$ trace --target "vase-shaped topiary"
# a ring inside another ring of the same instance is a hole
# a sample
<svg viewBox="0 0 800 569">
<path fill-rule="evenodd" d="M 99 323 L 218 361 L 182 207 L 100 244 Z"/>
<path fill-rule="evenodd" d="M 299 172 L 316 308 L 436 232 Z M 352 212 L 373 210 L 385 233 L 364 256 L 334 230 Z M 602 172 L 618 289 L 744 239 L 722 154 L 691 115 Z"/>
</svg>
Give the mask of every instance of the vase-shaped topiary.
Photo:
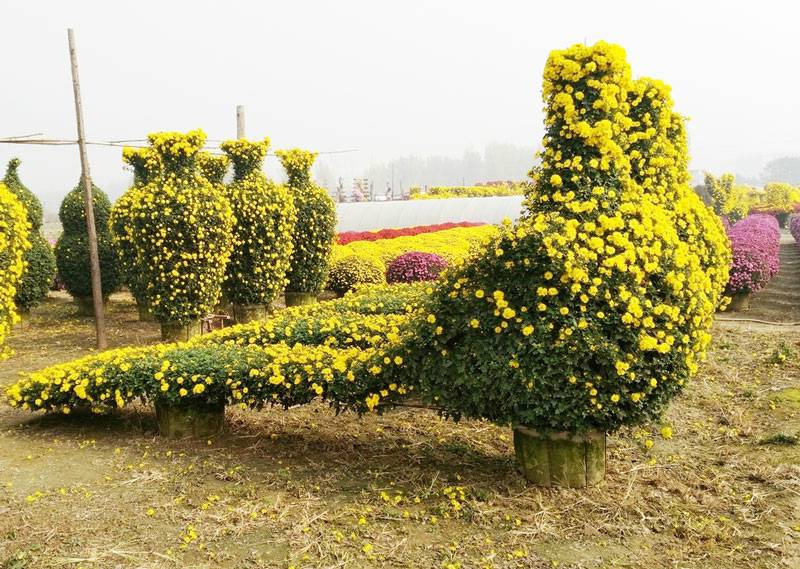
<svg viewBox="0 0 800 569">
<path fill-rule="evenodd" d="M 133 148 L 125 147 L 123 151 L 123 159 L 133 170 L 133 184 L 115 203 L 110 213 L 109 227 L 113 245 L 119 264 L 119 270 L 122 282 L 127 286 L 136 302 L 140 321 L 153 321 L 154 317 L 150 308 L 147 296 L 145 275 L 141 268 L 134 242 L 135 221 L 133 217 L 133 205 L 138 198 L 136 193 L 160 173 L 161 167 L 158 157 L 151 148 Z"/>
<path fill-rule="evenodd" d="M 30 227 L 25 206 L 21 202 L 4 184 L 0 181 L 0 362 L 10 356 L 11 351 L 4 345 L 13 325 L 18 321 L 14 299 L 17 287 L 22 277 L 24 270 L 24 256 L 30 245 L 28 238 Z"/>
<path fill-rule="evenodd" d="M 265 318 L 272 309 L 272 303 L 286 285 L 286 276 L 292 256 L 296 214 L 294 203 L 289 190 L 268 180 L 262 170 L 269 143 L 268 139 L 258 142 L 239 139 L 224 142 L 221 146 L 233 165 L 234 176 L 232 182 L 224 188 L 236 219 L 234 229 L 234 244 L 227 270 L 224 287 L 225 297 L 232 305 L 235 319 L 239 324 Z"/>
<path fill-rule="evenodd" d="M 150 146 L 161 167 L 159 172 L 136 191 L 130 207 L 134 223 L 130 238 L 145 285 L 146 298 L 155 317 L 161 323 L 163 340 L 186 340 L 200 332 L 200 321 L 218 302 L 232 246 L 232 230 L 234 221 L 229 202 L 222 190 L 204 178 L 197 166 L 197 155 L 205 143 L 206 135 L 197 129 L 186 134 L 175 132 L 156 133 L 149 136 Z"/>
<path fill-rule="evenodd" d="M 89 245 L 84 205 L 84 188 L 82 179 L 77 186 L 67 194 L 60 207 L 59 216 L 64 231 L 56 243 L 55 250 L 56 262 L 59 276 L 67 291 L 75 299 L 80 315 L 93 315 L 91 270 Z M 92 191 L 94 214 L 101 274 L 101 285 L 104 302 L 120 285 L 119 266 L 112 245 L 108 226 L 111 204 L 106 194 L 92 183 Z"/>
<path fill-rule="evenodd" d="M 311 180 L 311 168 L 318 154 L 300 149 L 289 149 L 276 152 L 288 176 L 288 185 L 297 208 L 297 223 L 294 235 L 294 251 L 291 262 L 291 266 L 287 276 L 286 301 L 287 306 L 312 302 L 316 299 L 326 281 L 329 269 L 331 253 L 335 239 L 335 233 L 337 221 L 335 204 L 326 191 Z"/>
<path fill-rule="evenodd" d="M 31 246 L 25 254 L 25 268 L 22 279 L 18 285 L 15 301 L 18 310 L 24 313 L 28 312 L 42 301 L 47 295 L 54 278 L 56 270 L 55 257 L 51 246 L 42 234 L 43 212 L 40 200 L 19 180 L 18 169 L 21 162 L 18 158 L 12 158 L 8 164 L 6 173 L 3 181 L 9 190 L 16 195 L 25 208 L 30 228 L 28 236 Z"/>
</svg>

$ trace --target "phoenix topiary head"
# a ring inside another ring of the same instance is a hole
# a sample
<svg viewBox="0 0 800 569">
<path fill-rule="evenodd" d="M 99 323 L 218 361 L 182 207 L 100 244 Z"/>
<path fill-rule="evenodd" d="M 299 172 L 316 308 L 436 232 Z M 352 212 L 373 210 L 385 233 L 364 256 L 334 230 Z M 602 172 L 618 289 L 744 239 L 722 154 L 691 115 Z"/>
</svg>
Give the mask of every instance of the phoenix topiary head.
<svg viewBox="0 0 800 569">
<path fill-rule="evenodd" d="M 41 227 L 43 223 L 43 213 L 42 204 L 35 194 L 24 185 L 19 178 L 18 169 L 21 163 L 20 159 L 15 157 L 9 160 L 5 176 L 3 182 L 10 191 L 15 194 L 25 208 L 28 220 L 31 225 L 33 231 L 38 231 Z"/>
</svg>

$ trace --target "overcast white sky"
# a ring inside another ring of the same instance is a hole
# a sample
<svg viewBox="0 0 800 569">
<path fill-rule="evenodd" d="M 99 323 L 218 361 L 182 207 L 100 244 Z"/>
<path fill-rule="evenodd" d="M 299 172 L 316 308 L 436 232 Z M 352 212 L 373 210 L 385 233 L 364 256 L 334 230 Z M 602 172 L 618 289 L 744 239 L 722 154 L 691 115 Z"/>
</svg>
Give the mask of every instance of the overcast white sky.
<svg viewBox="0 0 800 569">
<path fill-rule="evenodd" d="M 248 137 L 270 136 L 274 148 L 300 146 L 322 151 L 355 148 L 360 151 L 328 159 L 332 168 L 352 172 L 378 161 L 409 154 L 461 155 L 467 147 L 479 150 L 492 141 L 538 146 L 541 136 L 541 72 L 549 51 L 579 42 L 610 41 L 625 46 L 635 75 L 659 77 L 672 85 L 677 109 L 690 117 L 692 168 L 757 173 L 760 158 L 800 153 L 800 84 L 797 3 L 787 0 L 708 2 L 577 1 L 565 2 L 501 1 L 218 1 L 0 1 L 0 70 L 0 137 L 43 131 L 47 137 L 75 138 L 75 130 L 66 27 L 76 30 L 88 139 L 93 140 L 141 138 L 151 131 L 204 128 L 212 140 L 235 136 L 235 105 L 246 105 Z M 79 176 L 78 148 L 0 145 L 0 162 L 18 154 L 23 160 L 22 178 L 52 212 Z M 91 172 L 97 184 L 116 195 L 130 182 L 122 168 L 120 148 L 90 147 Z"/>
</svg>

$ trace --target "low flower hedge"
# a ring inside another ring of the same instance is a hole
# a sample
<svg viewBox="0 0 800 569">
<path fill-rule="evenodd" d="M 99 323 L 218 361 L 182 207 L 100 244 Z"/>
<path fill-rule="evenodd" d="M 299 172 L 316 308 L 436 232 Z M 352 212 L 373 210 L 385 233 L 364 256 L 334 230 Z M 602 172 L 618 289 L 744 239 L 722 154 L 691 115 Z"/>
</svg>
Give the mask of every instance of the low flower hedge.
<svg viewBox="0 0 800 569">
<path fill-rule="evenodd" d="M 385 267 L 382 261 L 374 258 L 355 255 L 349 255 L 335 261 L 331 267 L 327 279 L 327 289 L 341 295 L 361 285 L 370 284 L 380 284 L 385 282 Z"/>
<path fill-rule="evenodd" d="M 789 228 L 790 232 L 800 248 L 800 216 L 795 214 L 796 215 L 792 215 L 789 221 Z"/>
<path fill-rule="evenodd" d="M 759 292 L 777 274 L 779 267 L 780 233 L 778 221 L 774 216 L 765 214 L 752 214 L 733 225 L 728 233 L 733 253 L 733 257 L 726 294 L 741 294 Z"/>
<path fill-rule="evenodd" d="M 513 183 L 512 184 L 477 186 L 439 186 L 429 187 L 426 193 L 422 193 L 422 190 L 418 187 L 412 187 L 410 191 L 410 196 L 412 200 L 430 199 L 441 199 L 471 197 L 491 197 L 502 196 L 521 195 L 525 193 L 526 184 Z"/>
<path fill-rule="evenodd" d="M 483 223 L 471 222 L 450 222 L 446 223 L 408 227 L 404 228 L 393 228 L 374 231 L 353 231 L 338 233 L 336 244 L 343 245 L 356 241 L 376 241 L 384 239 L 390 239 L 399 237 L 412 236 L 446 230 L 461 227 L 474 227 L 484 225 Z"/>
</svg>

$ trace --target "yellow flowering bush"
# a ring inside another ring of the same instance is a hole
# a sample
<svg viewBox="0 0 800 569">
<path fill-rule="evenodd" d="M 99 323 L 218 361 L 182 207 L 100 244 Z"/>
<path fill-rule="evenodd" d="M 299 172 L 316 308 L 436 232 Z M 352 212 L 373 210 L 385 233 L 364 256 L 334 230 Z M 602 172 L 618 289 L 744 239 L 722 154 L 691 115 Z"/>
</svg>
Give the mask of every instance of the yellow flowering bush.
<svg viewBox="0 0 800 569">
<path fill-rule="evenodd" d="M 59 216 L 63 230 L 54 249 L 58 273 L 68 293 L 80 302 L 87 302 L 92 296 L 91 268 L 88 235 L 86 223 L 83 179 L 66 195 L 60 207 Z M 112 243 L 109 227 L 111 204 L 107 195 L 92 182 L 93 207 L 100 265 L 102 294 L 104 299 L 117 290 L 120 284 L 120 275 L 118 261 Z"/>
<path fill-rule="evenodd" d="M 121 279 L 129 289 L 140 308 L 147 307 L 146 278 L 138 263 L 134 234 L 135 228 L 135 221 L 133 215 L 133 205 L 139 199 L 137 192 L 162 172 L 158 155 L 150 148 L 136 148 L 124 147 L 123 152 L 123 161 L 132 167 L 134 178 L 133 185 L 120 196 L 112 208 L 109 218 L 109 225 L 112 241 L 119 265 Z"/>
<path fill-rule="evenodd" d="M 361 285 L 368 284 L 379 284 L 385 282 L 385 267 L 381 261 L 368 257 L 350 255 L 334 262 L 331 268 L 326 285 L 328 289 L 341 295 Z"/>
<path fill-rule="evenodd" d="M 334 240 L 337 221 L 335 205 L 326 190 L 314 184 L 311 178 L 311 167 L 318 154 L 300 149 L 289 149 L 276 152 L 288 176 L 288 187 L 297 208 L 297 223 L 294 233 L 294 250 L 291 260 L 291 266 L 287 275 L 287 284 L 286 288 L 287 292 L 316 294 L 321 291 L 327 277 Z"/>
<path fill-rule="evenodd" d="M 24 269 L 24 256 L 30 245 L 28 238 L 30 228 L 25 207 L 14 194 L 0 181 L 0 361 L 7 358 L 11 353 L 4 344 L 13 326 L 19 319 L 16 313 L 14 299 L 17 287 L 22 277 Z"/>
<path fill-rule="evenodd" d="M 713 208 L 716 214 L 722 217 L 726 217 L 732 224 L 746 217 L 752 204 L 749 194 L 748 188 L 736 185 L 734 174 L 723 174 L 718 178 L 707 172 L 704 178 L 704 185 L 711 195 Z"/>
<path fill-rule="evenodd" d="M 233 240 L 233 249 L 226 273 L 224 288 L 227 299 L 238 305 L 270 305 L 287 283 L 286 275 L 289 268 L 293 250 L 293 234 L 297 217 L 292 197 L 287 189 L 268 180 L 262 171 L 263 161 L 269 147 L 269 138 L 257 143 L 241 139 L 223 142 L 222 148 L 229 158 L 234 170 L 234 180 L 225 189 L 236 219 Z"/>
<path fill-rule="evenodd" d="M 133 194 L 131 208 L 132 221 L 131 243 L 136 253 L 136 264 L 146 284 L 145 293 L 152 312 L 163 328 L 166 323 L 188 324 L 206 315 L 218 301 L 232 247 L 234 218 L 229 202 L 222 189 L 214 185 L 203 176 L 197 167 L 196 156 L 205 143 L 206 136 L 200 129 L 187 133 L 167 132 L 148 135 L 150 147 L 162 168 Z"/>
<path fill-rule="evenodd" d="M 375 388 L 363 398 L 368 408 L 385 399 L 385 384 L 417 385 L 421 396 L 454 417 L 467 416 L 530 426 L 543 431 L 610 431 L 654 417 L 694 373 L 709 341 L 709 330 L 727 280 L 730 251 L 719 219 L 696 198 L 688 186 L 686 143 L 682 118 L 673 112 L 666 85 L 649 79 L 633 81 L 622 48 L 601 42 L 591 47 L 579 46 L 551 53 L 545 69 L 543 90 L 546 107 L 544 149 L 535 184 L 526 198 L 526 216 L 516 225 L 508 224 L 484 254 L 449 272 L 433 294 L 426 315 L 410 323 L 402 340 L 381 346 L 363 369 L 381 371 L 357 374 L 357 383 L 367 385 L 371 373 Z M 401 366 L 381 365 L 397 357 L 405 363 Z"/>
<path fill-rule="evenodd" d="M 221 185 L 227 172 L 230 161 L 228 155 L 216 155 L 202 151 L 197 153 L 197 165 L 201 175 L 214 185 Z"/>
<path fill-rule="evenodd" d="M 14 300 L 18 310 L 27 311 L 39 304 L 47 295 L 56 272 L 56 264 L 53 249 L 42 234 L 43 214 L 41 202 L 19 179 L 18 168 L 21 162 L 18 158 L 12 158 L 9 162 L 3 182 L 10 191 L 18 198 L 25 208 L 30 228 L 28 236 L 31 246 L 25 254 L 24 262 L 25 268 L 22 278 L 17 287 L 17 292 Z"/>
</svg>

